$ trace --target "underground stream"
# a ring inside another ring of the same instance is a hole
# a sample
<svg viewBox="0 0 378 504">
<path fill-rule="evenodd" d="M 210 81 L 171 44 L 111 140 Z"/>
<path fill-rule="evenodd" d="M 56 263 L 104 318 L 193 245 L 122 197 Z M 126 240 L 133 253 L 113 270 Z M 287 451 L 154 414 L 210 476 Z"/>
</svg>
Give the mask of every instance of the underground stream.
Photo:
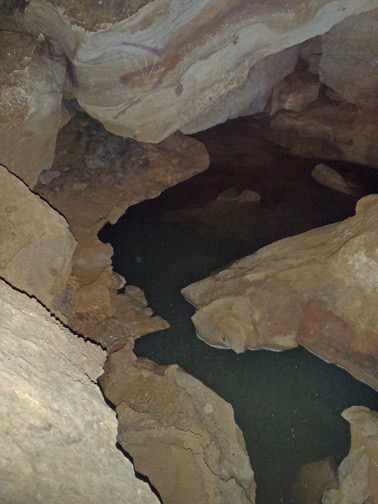
<svg viewBox="0 0 378 504">
<path fill-rule="evenodd" d="M 310 171 L 316 161 L 290 158 L 282 179 L 282 162 L 279 168 L 281 176 L 268 187 L 259 187 L 260 174 L 249 167 L 236 169 L 213 165 L 205 172 L 164 192 L 160 197 L 131 207 L 114 226 L 107 225 L 100 233 L 101 240 L 114 246 L 113 269 L 126 278 L 128 283 L 142 288 L 154 312 L 169 321 L 171 328 L 142 338 L 136 341 L 135 353 L 163 365 L 175 363 L 207 385 L 233 406 L 237 423 L 243 432 L 257 484 L 256 504 L 288 503 L 293 502 L 290 490 L 295 476 L 302 465 L 330 456 L 339 464 L 349 451 L 350 443 L 349 424 L 340 416 L 343 410 L 353 405 L 362 405 L 378 410 L 378 394 L 368 386 L 356 380 L 342 369 L 323 361 L 302 348 L 278 353 L 264 350 L 246 352 L 238 356 L 232 351 L 213 349 L 197 338 L 190 318 L 195 311 L 179 293 L 182 288 L 207 276 L 212 272 L 279 239 L 343 219 L 354 214 L 355 199 L 319 185 L 310 179 Z M 205 219 L 191 218 L 191 211 L 203 207 L 221 191 L 231 188 L 260 190 L 262 198 L 261 206 L 237 204 L 225 211 L 222 205 L 215 206 Z M 303 180 L 306 188 L 300 187 Z"/>
</svg>

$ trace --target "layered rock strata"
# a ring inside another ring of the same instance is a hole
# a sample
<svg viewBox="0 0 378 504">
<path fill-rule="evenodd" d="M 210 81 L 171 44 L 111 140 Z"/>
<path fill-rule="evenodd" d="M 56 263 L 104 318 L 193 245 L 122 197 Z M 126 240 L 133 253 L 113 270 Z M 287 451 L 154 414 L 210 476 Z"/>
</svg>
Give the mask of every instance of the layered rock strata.
<svg viewBox="0 0 378 504">
<path fill-rule="evenodd" d="M 81 113 L 63 128 L 58 137 L 55 160 L 51 170 L 43 172 L 36 187 L 36 191 L 67 218 L 70 228 L 78 243 L 74 256 L 72 273 L 65 297 L 62 302 L 61 310 L 67 316 L 70 327 L 103 345 L 113 351 L 121 346 L 127 337 L 134 338 L 166 328 L 168 324 L 159 317 L 154 317 L 141 290 L 132 286 L 126 286 L 123 295 L 116 292 L 124 286 L 124 279 L 112 271 L 112 247 L 99 241 L 97 234 L 107 222 L 115 223 L 128 207 L 141 201 L 158 196 L 163 190 L 184 180 L 208 168 L 209 159 L 205 147 L 198 141 L 177 133 L 158 145 L 144 144 L 110 134 L 96 121 Z"/>
<path fill-rule="evenodd" d="M 355 406 L 344 411 L 342 415 L 351 425 L 351 431 L 352 439 L 350 452 L 340 465 L 337 474 L 337 479 L 333 488 L 325 493 L 322 500 L 323 504 L 339 504 L 370 503 L 374 504 L 378 502 L 378 413 L 361 406 Z"/>
<path fill-rule="evenodd" d="M 228 269 L 187 287 L 182 291 L 185 298 L 198 309 L 193 319 L 198 336 L 210 344 L 224 348 L 230 348 L 239 353 L 249 349 L 269 348 L 275 350 L 283 350 L 302 345 L 325 360 L 336 363 L 373 387 L 378 389 L 378 314 L 377 310 L 378 260 L 377 253 L 378 195 L 369 195 L 358 202 L 355 216 L 344 221 L 276 242 L 235 263 Z"/>
<path fill-rule="evenodd" d="M 199 381 L 186 373 L 176 365 L 165 367 L 157 365 L 148 360 L 135 358 L 129 348 L 125 347 L 109 357 L 105 366 L 105 373 L 99 380 L 107 397 L 116 407 L 119 424 L 118 441 L 131 456 L 137 470 L 148 476 L 166 504 L 197 504 L 255 503 L 255 484 L 242 433 L 235 423 L 232 407 Z"/>
<path fill-rule="evenodd" d="M 66 116 L 61 106 L 63 88 L 65 80 L 66 70 L 64 58 L 58 57 L 51 46 L 45 42 L 40 42 L 35 38 L 24 34 L 4 32 L 0 32 L 0 163 L 4 165 L 13 173 L 22 179 L 29 187 L 33 187 L 36 182 L 41 171 L 50 168 L 53 162 L 56 136 L 60 127 Z"/>
<path fill-rule="evenodd" d="M 99 347 L 75 336 L 54 319 L 39 303 L 16 291 L 1 281 L 0 286 L 0 376 L 2 387 L 2 395 L 0 407 L 1 462 L 0 467 L 0 501 L 4 503 L 27 504 L 48 503 L 73 504 L 94 503 L 157 504 L 158 500 L 147 485 L 136 478 L 131 464 L 115 446 L 117 425 L 115 415 L 106 404 L 95 381 L 102 371 L 105 354 Z"/>
<path fill-rule="evenodd" d="M 68 227 L 66 220 L 37 195 L 31 192 L 27 186 L 18 178 L 12 174 L 4 167 L 0 165 L 0 185 L 1 189 L 0 208 L 1 219 L 0 224 L 0 276 L 16 288 L 34 296 L 51 310 L 58 308 L 63 297 L 71 272 L 73 255 L 76 243 Z"/>
<path fill-rule="evenodd" d="M 178 130 L 189 133 L 212 126 L 227 119 L 233 114 L 240 115 L 262 111 L 270 89 L 292 70 L 296 57 L 293 47 L 312 37 L 325 33 L 338 23 L 355 14 L 360 14 L 377 7 L 377 0 L 364 0 L 356 3 L 349 0 L 334 2 L 323 0 L 291 0 L 284 3 L 277 0 L 268 3 L 218 0 L 204 0 L 194 3 L 189 0 L 163 0 L 113 3 L 105 2 L 91 4 L 67 0 L 63 3 L 50 0 L 30 0 L 11 20 L 4 18 L 1 24 L 9 29 L 23 29 L 49 40 L 66 55 L 71 92 L 88 113 L 102 122 L 110 132 L 144 141 L 158 142 Z"/>
</svg>

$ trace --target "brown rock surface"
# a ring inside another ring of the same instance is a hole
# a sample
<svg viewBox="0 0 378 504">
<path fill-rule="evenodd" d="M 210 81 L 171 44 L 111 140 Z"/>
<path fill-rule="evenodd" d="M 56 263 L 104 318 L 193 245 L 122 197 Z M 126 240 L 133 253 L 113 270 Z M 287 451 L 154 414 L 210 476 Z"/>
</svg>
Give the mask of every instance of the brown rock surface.
<svg viewBox="0 0 378 504">
<path fill-rule="evenodd" d="M 361 108 L 378 108 L 378 9 L 351 17 L 334 27 L 322 37 L 322 57 L 320 63 L 320 75 L 322 82 L 335 91 L 345 100 Z"/>
<path fill-rule="evenodd" d="M 0 276 L 16 288 L 34 296 L 47 307 L 51 310 L 58 306 L 63 295 L 70 276 L 72 265 L 72 259 L 76 243 L 68 228 L 67 221 L 37 195 L 32 193 L 23 182 L 0 165 L 0 212 L 1 216 L 0 225 Z"/>
<path fill-rule="evenodd" d="M 158 145 L 142 144 L 134 140 L 121 138 L 109 133 L 96 121 L 84 115 L 74 118 L 59 134 L 57 143 L 56 156 L 51 170 L 43 173 L 36 188 L 39 194 L 67 218 L 70 228 L 78 243 L 74 258 L 73 270 L 67 295 L 61 309 L 67 316 L 71 328 L 103 344 L 109 349 L 114 350 L 123 344 L 125 338 L 133 338 L 168 327 L 167 323 L 159 317 L 153 317 L 141 290 L 127 285 L 125 294 L 117 294 L 117 290 L 124 285 L 124 279 L 112 271 L 111 261 L 112 247 L 99 241 L 97 234 L 107 222 L 115 223 L 128 207 L 141 201 L 158 196 L 163 190 L 186 179 L 207 168 L 209 160 L 205 147 L 198 141 L 177 133 Z"/>
<path fill-rule="evenodd" d="M 341 100 L 335 101 L 323 96 L 310 105 L 300 113 L 279 112 L 272 120 L 266 131 L 267 137 L 286 148 L 292 155 L 328 159 L 336 159 L 378 167 L 378 147 L 375 140 L 378 127 L 378 118 L 376 109 L 359 109 L 354 105 Z"/>
<path fill-rule="evenodd" d="M 132 457 L 137 470 L 147 475 L 165 504 L 208 504 L 255 503 L 255 484 L 242 433 L 235 423 L 232 407 L 207 387 L 175 365 L 163 367 L 143 359 L 137 360 L 129 348 L 125 347 L 109 357 L 105 366 L 105 372 L 100 382 L 106 396 L 116 407 L 119 424 L 118 441 Z"/>
<path fill-rule="evenodd" d="M 320 163 L 315 166 L 311 174 L 312 178 L 319 183 L 334 190 L 347 194 L 361 197 L 369 192 L 366 186 L 362 182 L 358 183 L 349 178 L 323 163 Z"/>
<path fill-rule="evenodd" d="M 52 165 L 56 138 L 60 125 L 62 92 L 65 79 L 65 65 L 63 59 L 57 57 L 52 49 L 46 42 L 39 42 L 34 38 L 17 33 L 0 32 L 0 162 L 25 182 L 29 187 L 33 187 L 36 182 L 41 171 L 48 168 Z"/>
<path fill-rule="evenodd" d="M 325 360 L 334 362 L 377 389 L 378 385 L 378 315 L 377 306 L 378 264 L 377 251 L 378 195 L 370 195 L 358 202 L 355 216 L 344 221 L 279 241 L 235 263 L 228 269 L 183 289 L 184 297 L 198 309 L 193 319 L 199 337 L 212 345 L 233 349 L 238 353 L 250 349 L 268 348 L 278 350 L 293 348 L 300 344 Z"/>
<path fill-rule="evenodd" d="M 351 425 L 351 429 L 352 439 L 350 452 L 340 465 L 337 475 L 337 481 L 334 488 L 325 493 L 323 497 L 323 504 L 360 504 L 367 503 L 376 504 L 378 501 L 378 413 L 361 406 L 354 406 L 344 411 L 342 415 Z"/>
<path fill-rule="evenodd" d="M 65 0 L 63 4 L 54 0 L 30 0 L 25 6 L 24 13 L 16 16 L 19 26 L 37 35 L 41 33 L 61 48 L 69 60 L 68 69 L 72 91 L 84 109 L 103 123 L 109 131 L 145 141 L 157 142 L 178 130 L 188 133 L 223 121 L 237 108 L 247 114 L 264 108 L 264 96 L 286 73 L 277 73 L 278 64 L 262 63 L 263 59 L 279 53 L 279 59 L 286 58 L 285 51 L 310 38 L 322 34 L 351 15 L 363 13 L 377 6 L 376 0 L 363 0 L 359 2 L 319 0 L 297 0 L 262 2 L 215 0 L 176 0 L 172 3 L 165 0 L 126 2 L 98 2 L 88 7 L 88 1 Z M 265 79 L 268 74 L 277 77 Z M 261 71 L 254 72 L 258 64 Z"/>
<path fill-rule="evenodd" d="M 0 378 L 2 386 L 2 394 L 0 408 L 0 502 L 16 504 L 34 503 L 65 504 L 101 503 L 150 504 L 159 502 L 148 486 L 136 478 L 131 464 L 115 446 L 117 422 L 114 414 L 106 404 L 95 381 L 102 370 L 105 354 L 99 347 L 76 337 L 54 319 L 39 303 L 16 291 L 1 281 L 0 286 Z"/>
</svg>

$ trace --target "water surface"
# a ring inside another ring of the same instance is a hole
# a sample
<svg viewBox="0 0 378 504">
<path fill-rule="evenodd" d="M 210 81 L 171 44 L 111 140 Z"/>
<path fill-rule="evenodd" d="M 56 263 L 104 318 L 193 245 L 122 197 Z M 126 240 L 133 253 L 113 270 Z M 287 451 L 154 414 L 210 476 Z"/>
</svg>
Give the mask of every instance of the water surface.
<svg viewBox="0 0 378 504">
<path fill-rule="evenodd" d="M 366 385 L 355 380 L 342 369 L 324 362 L 302 348 L 278 353 L 267 351 L 249 351 L 239 356 L 231 351 L 214 349 L 197 339 L 190 318 L 194 311 L 179 293 L 181 288 L 208 275 L 213 271 L 278 239 L 339 220 L 353 214 L 355 202 L 350 197 L 325 189 L 309 181 L 310 190 L 305 195 L 265 201 L 255 214 L 247 216 L 235 210 L 232 214 L 213 217 L 206 222 L 181 222 L 167 221 L 165 211 L 204 204 L 205 196 L 202 189 L 208 177 L 217 176 L 217 193 L 230 186 L 228 174 L 220 181 L 218 172 L 215 176 L 211 171 L 165 192 L 161 197 L 130 208 L 116 225 L 106 227 L 101 234 L 101 239 L 112 244 L 115 251 L 113 259 L 114 269 L 126 278 L 128 283 L 142 287 L 153 311 L 170 322 L 171 329 L 140 338 L 136 344 L 136 354 L 163 364 L 176 363 L 216 392 L 233 406 L 237 423 L 243 432 L 257 483 L 257 504 L 292 503 L 288 492 L 293 479 L 302 464 L 331 456 L 339 463 L 349 451 L 349 426 L 340 416 L 342 411 L 352 405 L 364 405 L 378 410 L 378 395 Z M 243 179 L 244 188 L 249 185 Z"/>
</svg>

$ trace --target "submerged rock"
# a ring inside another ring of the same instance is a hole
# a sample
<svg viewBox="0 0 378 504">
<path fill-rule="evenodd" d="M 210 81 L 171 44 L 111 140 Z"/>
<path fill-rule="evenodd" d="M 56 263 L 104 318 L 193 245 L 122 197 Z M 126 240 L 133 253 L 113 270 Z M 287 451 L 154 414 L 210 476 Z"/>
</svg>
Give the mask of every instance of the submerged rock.
<svg viewBox="0 0 378 504">
<path fill-rule="evenodd" d="M 65 219 L 37 195 L 31 192 L 23 182 L 0 165 L 0 185 L 1 189 L 0 208 L 1 219 L 0 224 L 0 276 L 16 288 L 35 297 L 49 309 L 57 308 L 65 292 L 71 272 L 73 256 L 76 244 Z"/>
<path fill-rule="evenodd" d="M 230 348 L 239 353 L 249 349 L 269 348 L 275 350 L 283 350 L 302 345 L 325 360 L 333 362 L 343 367 L 358 378 L 378 389 L 378 313 L 377 309 L 378 261 L 376 244 L 378 239 L 378 195 L 369 195 L 358 202 L 355 216 L 344 221 L 276 242 L 233 264 L 230 268 L 183 289 L 183 296 L 198 309 L 192 318 L 199 337 L 212 345 Z"/>
<path fill-rule="evenodd" d="M 323 495 L 331 486 L 334 482 L 336 477 L 336 471 L 337 467 L 334 461 L 330 457 L 325 459 L 309 463 L 301 467 L 301 468 L 290 491 L 290 502 L 293 504 L 321 504 Z"/>
<path fill-rule="evenodd" d="M 347 457 L 343 461 L 340 466 L 337 473 L 337 480 L 333 488 L 325 493 L 322 500 L 323 504 L 357 504 L 370 503 L 374 504 L 378 502 L 378 413 L 361 406 L 354 406 L 344 411 L 342 415 L 351 425 L 351 432 L 352 438 L 350 451 Z"/>
<path fill-rule="evenodd" d="M 346 177 L 342 175 L 337 171 L 326 165 L 322 163 L 315 166 L 311 174 L 312 178 L 319 183 L 325 186 L 340 192 L 351 195 L 356 196 L 360 194 L 360 196 L 367 192 L 366 187 L 350 180 Z"/>
<path fill-rule="evenodd" d="M 125 347 L 108 358 L 104 374 L 99 380 L 106 396 L 116 407 L 119 424 L 118 441 L 132 457 L 137 470 L 147 475 L 161 496 L 164 504 L 240 504 L 255 503 L 255 484 L 242 433 L 235 423 L 232 407 L 207 387 L 175 365 L 163 367 L 144 359 L 136 359 L 129 348 Z"/>
<path fill-rule="evenodd" d="M 2 395 L 0 407 L 0 460 L 0 503 L 35 504 L 39 503 L 60 504 L 106 503 L 111 504 L 157 504 L 158 500 L 146 483 L 136 479 L 132 465 L 116 447 L 116 436 L 117 422 L 114 412 L 107 406 L 95 381 L 102 371 L 105 354 L 99 347 L 75 336 L 54 319 L 39 303 L 16 291 L 0 280 L 0 378 L 2 386 Z"/>
</svg>

